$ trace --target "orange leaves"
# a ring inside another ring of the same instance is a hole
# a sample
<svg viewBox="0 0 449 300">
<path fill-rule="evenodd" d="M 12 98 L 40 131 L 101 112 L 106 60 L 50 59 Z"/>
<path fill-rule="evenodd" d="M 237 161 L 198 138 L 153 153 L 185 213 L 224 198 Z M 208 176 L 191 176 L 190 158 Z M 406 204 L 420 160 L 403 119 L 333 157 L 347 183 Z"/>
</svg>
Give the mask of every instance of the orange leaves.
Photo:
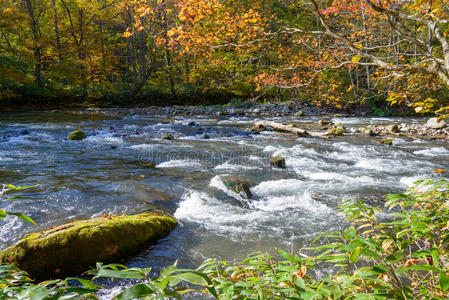
<svg viewBox="0 0 449 300">
<path fill-rule="evenodd" d="M 254 41 L 259 38 L 264 27 L 264 21 L 258 12 L 251 9 L 246 11 L 242 11 L 230 1 L 207 0 L 182 0 L 177 2 L 177 7 L 179 11 L 178 16 L 181 25 L 174 29 L 171 35 L 180 47 L 182 52 L 198 55 L 207 55 L 220 49 L 231 49 L 238 52 L 246 49 L 250 49 Z"/>
<path fill-rule="evenodd" d="M 443 172 L 444 173 L 449 171 L 446 169 L 440 169 L 439 168 L 435 169 L 432 173 L 432 175 L 438 173 L 440 176 Z"/>
</svg>

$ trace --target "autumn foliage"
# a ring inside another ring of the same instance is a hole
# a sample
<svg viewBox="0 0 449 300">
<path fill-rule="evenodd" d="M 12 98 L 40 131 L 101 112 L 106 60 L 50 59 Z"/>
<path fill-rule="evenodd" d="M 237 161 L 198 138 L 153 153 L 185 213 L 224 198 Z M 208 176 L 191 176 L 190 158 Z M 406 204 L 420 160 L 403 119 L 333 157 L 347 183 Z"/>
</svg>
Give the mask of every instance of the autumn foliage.
<svg viewBox="0 0 449 300">
<path fill-rule="evenodd" d="M 200 95 L 277 100 L 295 99 L 319 104 L 329 104 L 339 108 L 358 106 L 388 110 L 393 105 L 423 113 L 434 111 L 445 113 L 449 80 L 449 51 L 446 1 L 322 0 L 297 1 L 163 0 L 122 0 L 118 2 L 74 0 L 0 0 L 0 100 L 11 104 L 15 98 L 26 102 L 30 99 L 67 97 L 75 99 L 113 99 L 120 101 L 151 96 L 174 98 L 186 101 Z"/>
</svg>

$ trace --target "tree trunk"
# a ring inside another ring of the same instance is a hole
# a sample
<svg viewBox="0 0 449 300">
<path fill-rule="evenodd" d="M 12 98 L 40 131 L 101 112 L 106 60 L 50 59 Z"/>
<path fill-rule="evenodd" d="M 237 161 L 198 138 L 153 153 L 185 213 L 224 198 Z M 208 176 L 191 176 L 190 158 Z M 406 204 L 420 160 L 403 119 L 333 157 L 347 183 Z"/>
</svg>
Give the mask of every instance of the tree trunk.
<svg viewBox="0 0 449 300">
<path fill-rule="evenodd" d="M 30 24 L 33 37 L 33 52 L 35 59 L 35 67 L 34 71 L 35 83 L 37 86 L 42 87 L 42 80 L 41 76 L 42 66 L 42 49 L 40 43 L 40 33 L 34 10 L 33 3 L 32 5 L 31 0 L 24 0 L 25 2 L 27 12 L 30 18 Z"/>
<path fill-rule="evenodd" d="M 58 58 L 60 64 L 62 60 L 62 49 L 60 39 L 58 21 L 57 11 L 56 9 L 55 0 L 52 0 L 52 5 L 54 16 L 54 26 L 56 42 L 57 49 L 58 53 Z"/>
<path fill-rule="evenodd" d="M 169 83 L 172 97 L 176 97 L 176 94 L 174 86 L 174 82 L 171 57 L 169 46 L 168 33 L 168 22 L 167 17 L 166 10 L 167 9 L 163 8 L 163 19 L 164 31 L 165 47 L 166 61 L 168 72 Z"/>
</svg>

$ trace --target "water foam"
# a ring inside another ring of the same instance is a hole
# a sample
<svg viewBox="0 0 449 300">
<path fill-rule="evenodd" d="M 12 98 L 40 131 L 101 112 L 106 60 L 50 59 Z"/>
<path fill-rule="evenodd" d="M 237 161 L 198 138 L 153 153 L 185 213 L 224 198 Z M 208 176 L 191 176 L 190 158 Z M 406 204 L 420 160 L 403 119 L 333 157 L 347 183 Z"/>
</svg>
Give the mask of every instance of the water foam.
<svg viewBox="0 0 449 300">
<path fill-rule="evenodd" d="M 158 168 L 187 168 L 198 169 L 202 169 L 202 165 L 199 161 L 195 160 L 185 160 L 180 159 L 176 160 L 172 160 L 161 163 L 156 166 Z"/>
<path fill-rule="evenodd" d="M 447 148 L 441 147 L 437 147 L 435 148 L 430 148 L 422 150 L 414 151 L 413 153 L 417 155 L 432 156 L 449 155 L 449 151 Z"/>
</svg>

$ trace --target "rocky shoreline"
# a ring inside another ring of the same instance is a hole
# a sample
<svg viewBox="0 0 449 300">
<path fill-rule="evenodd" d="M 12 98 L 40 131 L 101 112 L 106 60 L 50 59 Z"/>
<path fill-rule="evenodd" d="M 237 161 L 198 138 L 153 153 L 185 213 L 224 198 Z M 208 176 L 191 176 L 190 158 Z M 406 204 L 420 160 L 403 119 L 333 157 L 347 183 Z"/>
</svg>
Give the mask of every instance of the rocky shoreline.
<svg viewBox="0 0 449 300">
<path fill-rule="evenodd" d="M 285 103 L 283 104 L 252 104 L 249 106 L 222 106 L 218 105 L 208 106 L 176 106 L 156 107 L 134 108 L 90 108 L 80 111 L 71 111 L 75 114 L 84 114 L 127 115 L 166 115 L 167 117 L 174 116 L 189 116 L 204 115 L 219 118 L 243 116 L 258 118 L 280 117 L 291 116 L 296 118 L 304 116 L 322 116 L 327 119 L 318 121 L 318 131 L 322 131 L 321 136 L 325 133 L 329 136 L 358 135 L 377 136 L 382 136 L 437 139 L 449 139 L 449 128 L 443 119 L 439 124 L 437 118 L 431 118 L 426 124 L 418 125 L 409 124 L 369 125 L 363 128 L 357 127 L 347 128 L 340 124 L 334 124 L 328 119 L 338 117 L 338 118 L 353 117 L 369 117 L 366 113 L 356 114 L 328 114 L 326 108 L 318 108 L 314 106 L 307 105 L 307 103 L 300 104 Z"/>
</svg>

